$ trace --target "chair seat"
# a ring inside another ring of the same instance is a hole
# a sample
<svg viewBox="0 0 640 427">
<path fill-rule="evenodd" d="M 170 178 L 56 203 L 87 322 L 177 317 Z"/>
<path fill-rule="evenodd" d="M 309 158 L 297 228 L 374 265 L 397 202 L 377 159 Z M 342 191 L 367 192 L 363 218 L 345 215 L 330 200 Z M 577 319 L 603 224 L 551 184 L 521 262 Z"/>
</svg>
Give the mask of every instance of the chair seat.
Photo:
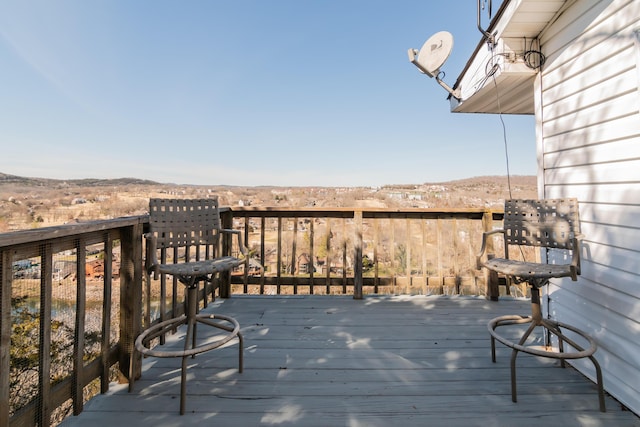
<svg viewBox="0 0 640 427">
<path fill-rule="evenodd" d="M 214 273 L 232 270 L 234 268 L 244 263 L 245 260 L 230 256 L 225 256 L 215 259 L 191 262 L 176 264 L 162 264 L 158 265 L 158 269 L 159 273 L 169 274 L 181 277 L 196 276 L 207 276 Z"/>
<path fill-rule="evenodd" d="M 511 260 L 502 258 L 493 258 L 485 262 L 484 266 L 489 269 L 506 275 L 526 279 L 530 278 L 543 279 L 558 277 L 566 277 L 571 275 L 571 266 L 568 264 L 544 264 Z"/>
</svg>

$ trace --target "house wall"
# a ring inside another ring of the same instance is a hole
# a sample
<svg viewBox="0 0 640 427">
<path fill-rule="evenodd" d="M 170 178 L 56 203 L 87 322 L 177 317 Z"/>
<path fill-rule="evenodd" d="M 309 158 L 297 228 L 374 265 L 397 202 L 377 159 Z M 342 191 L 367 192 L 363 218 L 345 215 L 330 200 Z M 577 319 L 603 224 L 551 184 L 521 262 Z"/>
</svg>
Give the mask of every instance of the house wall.
<svg viewBox="0 0 640 427">
<path fill-rule="evenodd" d="M 578 283 L 567 279 L 549 285 L 548 313 L 554 318 L 577 326 L 595 338 L 599 346 L 596 357 L 602 366 L 606 390 L 636 413 L 640 414 L 640 62 L 640 0 L 576 0 L 540 35 L 541 49 L 548 59 L 535 84 L 535 90 L 540 196 L 545 198 L 576 197 L 580 200 L 580 214 L 583 234 L 582 271 Z M 593 379 L 595 374 L 593 367 L 587 360 L 576 362 L 576 367 Z"/>
</svg>

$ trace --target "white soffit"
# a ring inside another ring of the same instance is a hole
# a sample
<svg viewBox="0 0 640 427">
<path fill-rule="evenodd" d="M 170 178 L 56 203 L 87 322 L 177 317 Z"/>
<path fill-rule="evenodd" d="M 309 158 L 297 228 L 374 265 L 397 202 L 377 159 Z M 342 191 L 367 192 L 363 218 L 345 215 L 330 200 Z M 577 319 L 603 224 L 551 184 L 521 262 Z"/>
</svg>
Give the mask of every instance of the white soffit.
<svg viewBox="0 0 640 427">
<path fill-rule="evenodd" d="M 529 68 L 520 62 L 508 63 L 503 56 L 499 58 L 500 67 L 492 78 L 483 78 L 492 53 L 488 50 L 486 41 L 481 40 L 455 84 L 453 89 L 461 89 L 462 101 L 451 98 L 451 112 L 478 113 L 534 114 L 533 84 L 537 71 Z M 496 33 L 497 45 L 493 52 L 501 53 L 511 51 L 506 46 L 511 45 L 516 52 L 523 52 L 526 37 L 528 44 L 542 32 L 559 14 L 566 2 L 565 0 L 506 0 L 491 23 L 487 31 L 492 34 Z"/>
</svg>

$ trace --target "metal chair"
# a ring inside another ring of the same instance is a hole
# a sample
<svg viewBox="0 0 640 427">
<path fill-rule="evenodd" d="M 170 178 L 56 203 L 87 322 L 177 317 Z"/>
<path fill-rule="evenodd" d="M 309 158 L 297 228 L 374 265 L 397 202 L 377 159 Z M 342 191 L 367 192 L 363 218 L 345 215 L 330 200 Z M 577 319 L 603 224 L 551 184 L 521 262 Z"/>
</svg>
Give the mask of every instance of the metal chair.
<svg viewBox="0 0 640 427">
<path fill-rule="evenodd" d="M 148 284 L 152 273 L 155 279 L 161 274 L 173 275 L 186 287 L 185 314 L 150 326 L 139 335 L 135 342 L 135 349 L 145 356 L 182 358 L 180 415 L 184 414 L 186 393 L 186 378 L 187 358 L 220 347 L 237 337 L 239 344 L 239 372 L 243 371 L 243 340 L 238 322 L 232 317 L 215 314 L 198 314 L 198 303 L 199 281 L 213 283 L 216 275 L 222 272 L 227 272 L 244 263 L 244 259 L 227 255 L 201 260 L 198 248 L 194 262 L 190 260 L 190 248 L 208 247 L 210 251 L 219 250 L 223 233 L 237 235 L 239 251 L 246 257 L 248 253 L 240 238 L 240 231 L 222 228 L 217 197 L 208 199 L 150 199 L 149 208 L 150 232 L 144 236 L 147 242 L 146 259 L 146 278 Z M 163 337 L 167 332 L 176 330 L 180 325 L 187 325 L 184 350 L 162 350 L 161 346 L 151 347 L 150 342 L 157 337 Z M 227 332 L 221 337 L 201 343 L 197 342 L 196 331 L 198 322 Z M 184 250 L 184 262 L 165 263 L 158 260 L 157 251 L 173 249 L 175 259 L 179 251 Z"/>
<path fill-rule="evenodd" d="M 506 200 L 504 212 L 504 228 L 483 233 L 481 250 L 477 257 L 478 268 L 484 267 L 506 277 L 516 283 L 526 282 L 530 286 L 532 312 L 531 316 L 508 315 L 494 318 L 488 324 L 491 340 L 492 361 L 496 363 L 495 340 L 512 349 L 511 362 L 511 377 L 512 401 L 517 403 L 516 374 L 516 358 L 519 351 L 542 357 L 559 359 L 563 368 L 567 359 L 589 358 L 595 367 L 599 397 L 600 411 L 605 412 L 605 404 L 601 368 L 593 355 L 597 348 L 595 341 L 584 332 L 570 325 L 550 319 L 543 319 L 540 304 L 540 288 L 548 284 L 551 278 L 569 277 L 575 282 L 580 272 L 580 247 L 581 239 L 578 203 L 576 199 L 561 199 L 531 200 Z M 561 251 L 564 257 L 552 257 L 562 262 L 551 264 L 514 260 L 509 257 L 509 245 L 528 246 Z M 496 329 L 502 326 L 524 324 L 529 326 L 517 343 L 500 335 Z M 488 254 L 489 240 L 495 234 L 501 235 L 504 243 L 504 258 L 493 258 Z M 543 327 L 546 331 L 546 345 L 543 350 L 526 342 L 537 326 Z M 563 333 L 561 329 L 566 329 L 584 338 L 590 345 L 585 348 Z M 551 348 L 551 335 L 556 335 L 558 343 L 558 349 Z M 565 353 L 564 342 L 576 350 Z"/>
</svg>

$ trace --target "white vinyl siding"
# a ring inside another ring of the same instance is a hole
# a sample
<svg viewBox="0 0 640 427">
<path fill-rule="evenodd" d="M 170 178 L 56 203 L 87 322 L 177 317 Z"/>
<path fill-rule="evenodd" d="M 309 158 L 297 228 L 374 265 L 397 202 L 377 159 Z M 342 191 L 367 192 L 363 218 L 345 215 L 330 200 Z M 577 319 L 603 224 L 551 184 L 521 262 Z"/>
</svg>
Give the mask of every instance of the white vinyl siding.
<svg viewBox="0 0 640 427">
<path fill-rule="evenodd" d="M 549 287 L 549 314 L 558 320 L 572 324 L 585 331 L 597 340 L 599 348 L 595 355 L 602 366 L 606 390 L 640 415 L 640 97 L 639 93 L 640 57 L 638 34 L 640 27 L 640 0 L 615 0 L 607 1 L 579 0 L 574 2 L 543 33 L 540 40 L 547 62 L 536 85 L 536 106 L 537 134 L 542 196 L 546 198 L 577 197 L 580 202 L 580 213 L 584 238 L 582 256 L 582 273 L 577 283 L 567 280 L 557 281 Z M 592 379 L 595 371 L 588 361 L 579 361 L 574 364 Z"/>
</svg>

